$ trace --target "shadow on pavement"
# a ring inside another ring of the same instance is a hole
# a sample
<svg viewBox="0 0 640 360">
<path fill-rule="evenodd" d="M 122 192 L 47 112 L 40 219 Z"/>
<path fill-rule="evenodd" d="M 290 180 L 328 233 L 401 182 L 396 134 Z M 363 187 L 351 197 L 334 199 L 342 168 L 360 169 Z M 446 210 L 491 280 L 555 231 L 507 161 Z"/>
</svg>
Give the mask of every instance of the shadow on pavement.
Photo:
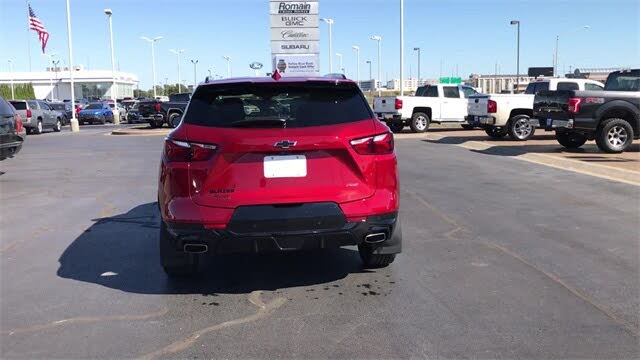
<svg viewBox="0 0 640 360">
<path fill-rule="evenodd" d="M 63 278 L 92 283 L 127 292 L 150 294 L 180 294 L 249 293 L 255 290 L 270 290 L 327 283 L 344 278 L 351 273 L 363 272 L 357 250 L 344 249 L 255 255 L 251 254 L 210 257 L 201 275 L 190 279 L 171 280 L 167 278 L 159 264 L 158 236 L 160 219 L 156 203 L 148 203 L 134 208 L 125 214 L 99 219 L 67 248 L 59 259 L 60 266 L 56 274 Z"/>
</svg>

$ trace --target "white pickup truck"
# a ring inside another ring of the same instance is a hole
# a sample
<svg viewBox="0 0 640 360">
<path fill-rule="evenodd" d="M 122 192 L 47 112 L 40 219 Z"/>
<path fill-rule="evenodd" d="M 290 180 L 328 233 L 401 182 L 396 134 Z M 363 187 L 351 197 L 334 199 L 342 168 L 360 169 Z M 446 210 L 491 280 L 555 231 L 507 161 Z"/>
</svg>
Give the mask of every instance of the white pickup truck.
<svg viewBox="0 0 640 360">
<path fill-rule="evenodd" d="M 470 127 L 482 127 L 491 138 L 503 138 L 508 134 L 512 140 L 522 141 L 530 139 L 535 134 L 535 128 L 529 124 L 529 119 L 532 115 L 534 97 L 537 92 L 549 90 L 602 90 L 605 85 L 596 81 L 585 79 L 559 78 L 541 78 L 528 84 L 524 94 L 504 94 L 474 95 L 469 97 L 467 121 Z"/>
<path fill-rule="evenodd" d="M 415 96 L 379 97 L 374 97 L 374 111 L 379 119 L 386 122 L 393 132 L 399 132 L 408 124 L 413 132 L 420 133 L 428 130 L 430 123 L 458 123 L 466 127 L 465 118 L 467 114 L 467 104 L 469 96 L 479 93 L 471 87 L 462 85 L 437 84 L 433 85 L 422 86 L 417 89 Z"/>
</svg>

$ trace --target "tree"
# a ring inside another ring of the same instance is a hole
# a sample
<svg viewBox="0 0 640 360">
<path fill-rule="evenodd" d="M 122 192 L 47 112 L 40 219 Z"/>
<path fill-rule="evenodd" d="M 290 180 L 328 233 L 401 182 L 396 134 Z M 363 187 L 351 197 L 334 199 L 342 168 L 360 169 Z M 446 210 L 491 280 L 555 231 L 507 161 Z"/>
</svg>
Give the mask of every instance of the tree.
<svg viewBox="0 0 640 360">
<path fill-rule="evenodd" d="M 32 83 L 28 83 L 26 84 L 14 84 L 14 89 L 15 99 L 35 99 L 35 94 Z M 6 99 L 11 99 L 11 85 L 2 84 L 0 87 L 0 96 Z"/>
</svg>

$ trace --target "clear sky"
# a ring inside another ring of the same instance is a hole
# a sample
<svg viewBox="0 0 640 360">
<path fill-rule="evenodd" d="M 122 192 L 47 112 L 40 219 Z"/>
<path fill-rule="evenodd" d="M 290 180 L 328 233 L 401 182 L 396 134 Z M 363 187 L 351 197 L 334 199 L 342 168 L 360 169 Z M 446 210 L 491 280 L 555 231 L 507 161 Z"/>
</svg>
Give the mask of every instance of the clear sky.
<svg viewBox="0 0 640 360">
<path fill-rule="evenodd" d="M 560 34 L 559 69 L 568 71 L 570 67 L 610 67 L 639 65 L 640 2 L 636 0 L 558 1 L 405 0 L 405 75 L 417 76 L 417 57 L 413 47 L 422 47 L 421 77 L 437 78 L 441 72 L 443 76 L 457 75 L 465 77 L 472 73 L 493 73 L 498 62 L 501 73 L 515 73 L 516 47 L 516 27 L 508 25 L 511 19 L 521 20 L 521 73 L 531 66 L 552 66 L 556 34 Z M 164 36 L 155 46 L 158 82 L 177 81 L 176 57 L 168 49 L 186 49 L 182 62 L 182 78 L 193 82 L 193 67 L 188 60 L 198 59 L 198 80 L 205 77 L 209 68 L 215 74 L 226 75 L 226 63 L 222 55 L 232 56 L 234 76 L 253 75 L 248 63 L 258 60 L 270 68 L 268 0 L 109 0 L 71 0 L 72 24 L 75 63 L 94 69 L 110 69 L 108 25 L 103 9 L 112 8 L 116 62 L 121 70 L 138 74 L 143 89 L 152 86 L 150 44 L 140 40 L 140 36 Z M 352 45 L 361 46 L 361 79 L 368 78 L 368 66 L 363 62 L 368 59 L 374 60 L 373 71 L 375 77 L 377 56 L 376 43 L 368 38 L 373 35 L 381 35 L 383 51 L 383 79 L 399 77 L 399 0 L 320 0 L 320 16 L 333 18 L 334 52 L 344 53 L 344 64 L 348 76 L 355 79 L 356 63 Z M 0 5 L 0 71 L 8 71 L 8 57 L 15 61 L 15 71 L 28 71 L 27 35 L 31 45 L 33 70 L 43 70 L 47 63 L 38 46 L 35 32 L 27 32 L 27 13 L 25 0 L 1 0 Z M 65 0 L 30 0 L 32 7 L 51 35 L 47 51 L 57 53 L 64 64 L 68 63 Z M 327 24 L 321 23 L 321 62 L 322 74 L 329 71 Z M 589 24 L 590 30 L 578 30 Z M 334 68 L 338 61 L 334 56 Z"/>
</svg>

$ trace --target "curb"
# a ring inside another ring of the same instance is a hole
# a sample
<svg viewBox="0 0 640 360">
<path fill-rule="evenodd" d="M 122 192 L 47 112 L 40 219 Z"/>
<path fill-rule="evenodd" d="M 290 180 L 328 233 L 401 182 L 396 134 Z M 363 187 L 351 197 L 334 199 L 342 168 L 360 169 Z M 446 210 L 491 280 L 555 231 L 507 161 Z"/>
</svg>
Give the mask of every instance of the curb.
<svg viewBox="0 0 640 360">
<path fill-rule="evenodd" d="M 155 136 L 166 135 L 174 129 L 167 128 L 151 129 L 147 127 L 135 127 L 131 128 L 118 129 L 111 131 L 110 135 L 118 135 L 139 136 Z"/>
</svg>

